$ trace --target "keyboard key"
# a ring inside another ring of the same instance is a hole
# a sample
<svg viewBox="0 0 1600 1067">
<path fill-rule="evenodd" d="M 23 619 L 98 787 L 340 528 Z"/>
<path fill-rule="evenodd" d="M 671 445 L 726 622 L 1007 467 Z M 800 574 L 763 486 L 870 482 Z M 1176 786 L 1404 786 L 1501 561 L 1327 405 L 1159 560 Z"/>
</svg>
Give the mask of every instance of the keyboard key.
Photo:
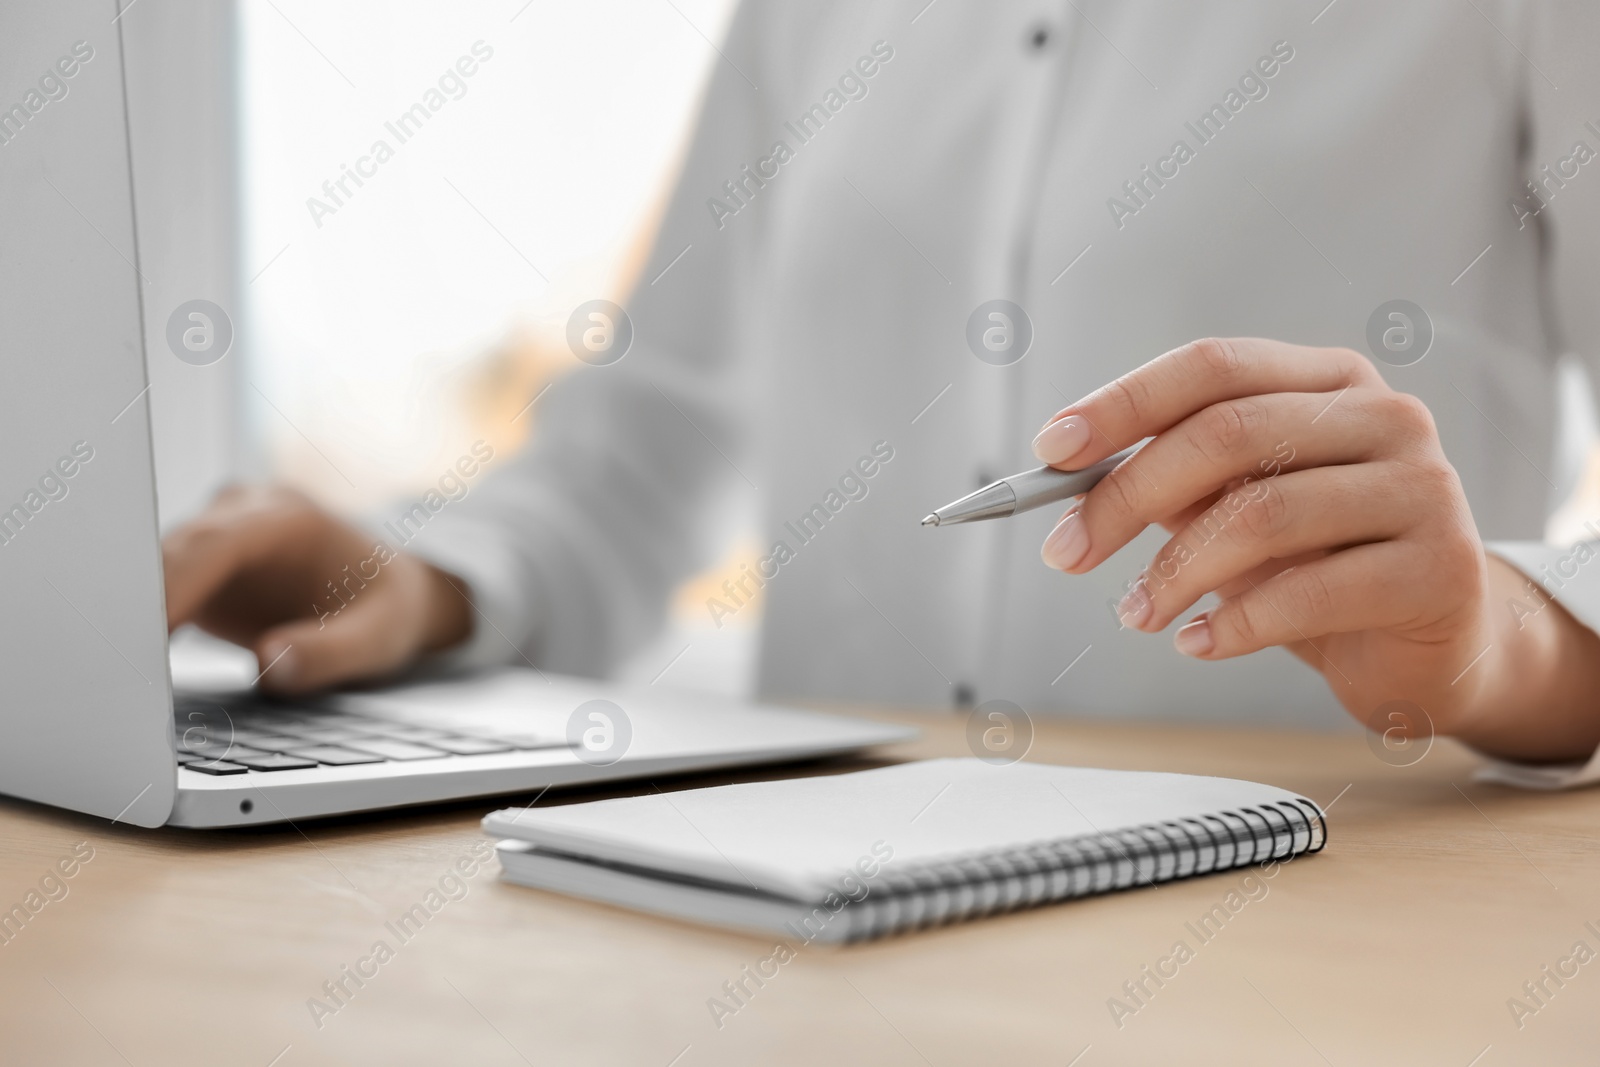
<svg viewBox="0 0 1600 1067">
<path fill-rule="evenodd" d="M 230 730 L 215 731 L 196 729 L 192 729 L 178 732 L 174 735 L 176 747 L 189 748 L 207 745 L 224 744 L 233 738 Z"/>
<path fill-rule="evenodd" d="M 356 751 L 335 745 L 317 745 L 292 750 L 285 755 L 303 759 L 314 760 L 319 763 L 337 766 L 383 762 L 383 758 L 377 755 Z"/>
<path fill-rule="evenodd" d="M 238 763 L 252 770 L 261 771 L 273 771 L 312 768 L 317 766 L 317 761 L 278 754 L 239 758 Z"/>
<path fill-rule="evenodd" d="M 569 742 L 562 736 L 528 733 L 497 733 L 492 735 L 492 739 L 500 741 L 516 749 L 523 750 L 534 750 L 563 747 L 569 747 Z"/>
<path fill-rule="evenodd" d="M 379 755 L 391 760 L 403 761 L 420 760 L 445 757 L 446 753 L 442 751 L 409 742 L 375 737 L 370 737 L 346 742 L 345 747 Z"/>
<path fill-rule="evenodd" d="M 388 730 L 393 727 L 404 725 L 359 715 L 330 712 L 278 717 L 251 721 L 251 726 L 270 732 L 298 733 L 315 730 L 344 730 L 362 733 Z"/>
<path fill-rule="evenodd" d="M 290 748 L 301 747 L 305 744 L 305 740 L 284 734 L 273 734 L 261 733 L 251 730 L 240 730 L 235 733 L 235 742 L 257 749 L 269 752 L 281 752 Z"/>
<path fill-rule="evenodd" d="M 236 725 L 225 720 L 209 720 L 204 722 L 200 721 L 178 722 L 174 723 L 174 736 L 190 740 L 217 739 L 224 739 L 232 737 Z"/>
<path fill-rule="evenodd" d="M 378 721 L 366 716 L 340 712 L 324 712 L 304 717 L 305 725 L 315 728 L 353 728 L 358 729 L 377 724 Z"/>
<path fill-rule="evenodd" d="M 264 726 L 281 726 L 290 723 L 305 723 L 310 726 L 319 723 L 326 723 L 326 716 L 317 710 L 298 707 L 278 709 L 274 706 L 269 709 L 251 709 L 235 710 L 234 719 L 240 721 L 248 721 Z"/>
<path fill-rule="evenodd" d="M 447 730 L 401 723 L 374 723 L 370 733 L 400 740 L 414 741 L 425 744 L 436 738 L 451 736 Z"/>
<path fill-rule="evenodd" d="M 430 746 L 457 755 L 472 755 L 497 753 L 511 751 L 513 747 L 505 743 L 478 738 L 459 736 L 442 736 L 425 742 Z"/>
<path fill-rule="evenodd" d="M 201 758 L 235 760 L 239 757 L 254 757 L 268 755 L 267 751 L 245 745 L 220 743 L 199 745 L 198 744 L 179 744 L 179 749 L 193 754 Z"/>
<path fill-rule="evenodd" d="M 324 744 L 335 744 L 370 735 L 367 733 L 343 727 L 335 728 L 308 728 L 290 731 L 292 733 L 308 741 Z"/>
<path fill-rule="evenodd" d="M 237 723 L 236 733 L 241 732 L 273 737 L 286 736 L 296 736 L 304 729 L 315 729 L 313 725 L 296 722 L 275 720 L 268 722 L 253 720 L 247 720 Z"/>
<path fill-rule="evenodd" d="M 230 775 L 247 773 L 248 768 L 235 763 L 223 761 L 201 761 L 186 764 L 181 768 L 211 775 Z"/>
</svg>

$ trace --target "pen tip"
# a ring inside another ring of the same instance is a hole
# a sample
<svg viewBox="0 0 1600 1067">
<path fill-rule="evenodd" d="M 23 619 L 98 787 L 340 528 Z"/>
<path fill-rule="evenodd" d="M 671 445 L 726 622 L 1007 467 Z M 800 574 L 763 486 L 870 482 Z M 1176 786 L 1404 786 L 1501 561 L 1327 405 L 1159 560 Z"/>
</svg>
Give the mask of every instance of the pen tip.
<svg viewBox="0 0 1600 1067">
<path fill-rule="evenodd" d="M 930 514 L 921 519 L 921 525 L 926 526 L 938 526 L 940 522 L 937 514 Z"/>
</svg>

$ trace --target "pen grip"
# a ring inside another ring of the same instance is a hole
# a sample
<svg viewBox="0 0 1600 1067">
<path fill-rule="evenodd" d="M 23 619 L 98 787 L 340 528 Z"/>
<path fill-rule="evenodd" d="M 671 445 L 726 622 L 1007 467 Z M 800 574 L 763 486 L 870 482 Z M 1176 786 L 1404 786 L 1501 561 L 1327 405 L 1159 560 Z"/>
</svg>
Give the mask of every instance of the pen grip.
<svg viewBox="0 0 1600 1067">
<path fill-rule="evenodd" d="M 1043 466 L 1005 478 L 1017 497 L 1012 514 L 1020 513 L 1086 493 L 1121 463 L 1135 453 L 1142 446 L 1133 446 L 1079 471 L 1061 471 L 1049 466 Z"/>
</svg>

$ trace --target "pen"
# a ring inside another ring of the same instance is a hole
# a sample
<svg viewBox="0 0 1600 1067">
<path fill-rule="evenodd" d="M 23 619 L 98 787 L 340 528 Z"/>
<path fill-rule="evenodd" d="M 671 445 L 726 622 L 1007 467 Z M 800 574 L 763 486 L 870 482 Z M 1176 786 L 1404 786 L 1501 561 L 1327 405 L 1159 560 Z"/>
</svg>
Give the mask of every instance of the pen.
<svg viewBox="0 0 1600 1067">
<path fill-rule="evenodd" d="M 1116 467 L 1142 447 L 1142 442 L 1079 471 L 1062 471 L 1049 466 L 1043 466 L 1003 478 L 934 511 L 921 520 L 923 526 L 938 526 L 1011 516 L 1088 492 Z"/>
</svg>

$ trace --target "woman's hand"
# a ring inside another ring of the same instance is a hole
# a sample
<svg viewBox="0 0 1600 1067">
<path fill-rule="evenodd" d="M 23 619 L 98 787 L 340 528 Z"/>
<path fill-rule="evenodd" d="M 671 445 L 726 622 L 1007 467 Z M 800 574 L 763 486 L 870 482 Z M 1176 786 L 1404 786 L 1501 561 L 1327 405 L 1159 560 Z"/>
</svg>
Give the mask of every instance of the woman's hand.
<svg viewBox="0 0 1600 1067">
<path fill-rule="evenodd" d="M 1200 660 L 1227 659 L 1281 644 L 1320 672 L 1346 709 L 1363 723 L 1386 702 L 1407 700 L 1423 709 L 1435 729 L 1502 756 L 1538 760 L 1585 758 L 1600 744 L 1600 639 L 1557 607 L 1521 618 L 1506 607 L 1507 597 L 1524 597 L 1525 577 L 1483 549 L 1457 475 L 1444 455 L 1429 411 L 1419 399 L 1391 389 L 1368 360 L 1348 349 L 1312 348 L 1259 339 L 1208 339 L 1169 352 L 1059 412 L 1033 441 L 1039 459 L 1065 470 L 1081 469 L 1145 437 L 1155 438 L 1071 507 L 1042 547 L 1046 563 L 1073 574 L 1092 570 L 1154 522 L 1174 534 L 1127 592 L 1117 611 L 1125 627 L 1158 632 L 1210 592 L 1222 599 L 1176 631 L 1177 649 Z"/>
<path fill-rule="evenodd" d="M 286 693 L 302 693 L 344 682 L 374 678 L 393 673 L 423 655 L 464 640 L 472 626 L 470 602 L 460 584 L 417 558 L 396 552 L 320 509 L 304 496 L 282 488 L 235 488 L 223 490 L 204 513 L 164 538 L 163 556 L 169 629 L 190 622 L 256 652 L 263 688 Z"/>
</svg>

